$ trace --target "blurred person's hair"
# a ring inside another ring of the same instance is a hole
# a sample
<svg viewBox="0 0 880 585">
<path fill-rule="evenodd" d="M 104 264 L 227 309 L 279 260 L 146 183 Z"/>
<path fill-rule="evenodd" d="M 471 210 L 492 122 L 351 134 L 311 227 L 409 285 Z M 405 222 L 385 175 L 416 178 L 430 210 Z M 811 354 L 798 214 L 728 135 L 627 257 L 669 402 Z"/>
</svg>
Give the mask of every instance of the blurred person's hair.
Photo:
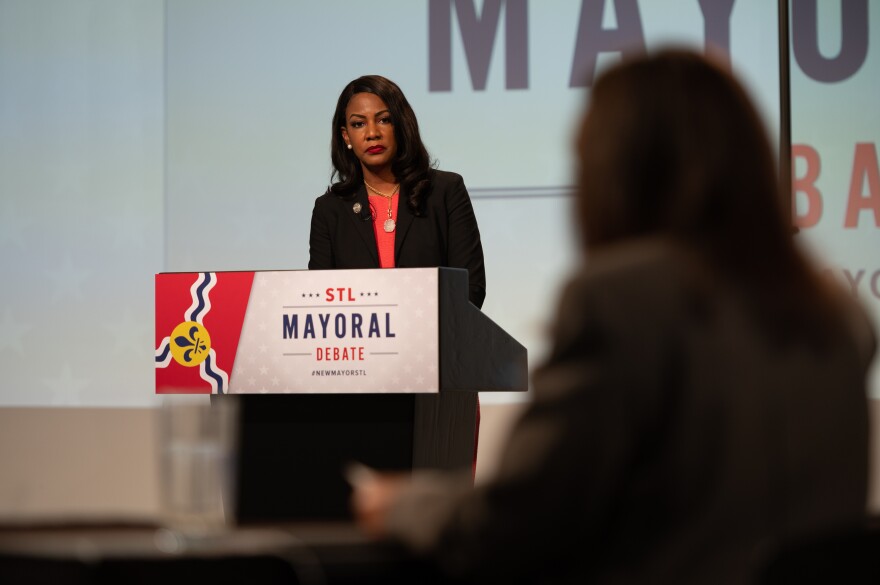
<svg viewBox="0 0 880 585">
<path fill-rule="evenodd" d="M 775 336 L 786 338 L 809 330 L 814 340 L 829 332 L 834 312 L 831 291 L 794 243 L 785 207 L 791 203 L 781 193 L 771 146 L 761 118 L 744 88 L 724 67 L 686 49 L 668 49 L 654 55 L 626 61 L 602 74 L 591 91 L 590 104 L 577 141 L 579 167 L 577 208 L 586 252 L 627 238 L 660 234 L 694 253 L 716 278 L 739 287 Z"/>
</svg>

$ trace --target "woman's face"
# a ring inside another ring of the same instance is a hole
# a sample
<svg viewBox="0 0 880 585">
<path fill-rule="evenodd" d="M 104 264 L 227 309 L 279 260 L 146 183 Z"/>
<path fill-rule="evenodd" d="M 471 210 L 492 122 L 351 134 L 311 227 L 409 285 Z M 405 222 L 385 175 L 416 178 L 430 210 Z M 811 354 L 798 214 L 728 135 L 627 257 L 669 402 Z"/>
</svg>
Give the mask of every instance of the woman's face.
<svg viewBox="0 0 880 585">
<path fill-rule="evenodd" d="M 394 124 L 387 106 L 382 99 L 372 93 L 355 93 L 346 107 L 345 124 L 341 129 L 343 139 L 364 167 L 368 168 L 372 173 L 377 174 L 389 168 L 396 157 L 397 149 L 394 132 Z"/>
</svg>

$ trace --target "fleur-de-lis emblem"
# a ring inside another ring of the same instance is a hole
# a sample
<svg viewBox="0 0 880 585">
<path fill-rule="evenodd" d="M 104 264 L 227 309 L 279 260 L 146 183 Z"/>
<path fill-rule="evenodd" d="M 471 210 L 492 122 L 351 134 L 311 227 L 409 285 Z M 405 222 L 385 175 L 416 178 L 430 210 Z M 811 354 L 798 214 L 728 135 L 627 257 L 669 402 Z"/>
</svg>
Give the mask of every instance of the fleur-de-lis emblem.
<svg viewBox="0 0 880 585">
<path fill-rule="evenodd" d="M 199 335 L 199 328 L 194 326 L 189 329 L 188 337 L 182 336 L 177 336 L 175 339 L 175 343 L 182 348 L 186 348 L 183 354 L 183 358 L 185 362 L 192 362 L 194 352 L 197 356 L 202 352 L 207 352 L 207 346 L 201 339 Z"/>
<path fill-rule="evenodd" d="M 208 357 L 211 346 L 210 336 L 205 328 L 200 323 L 189 321 L 177 325 L 171 335 L 171 350 L 172 356 L 179 364 L 189 367 L 199 365 Z"/>
</svg>

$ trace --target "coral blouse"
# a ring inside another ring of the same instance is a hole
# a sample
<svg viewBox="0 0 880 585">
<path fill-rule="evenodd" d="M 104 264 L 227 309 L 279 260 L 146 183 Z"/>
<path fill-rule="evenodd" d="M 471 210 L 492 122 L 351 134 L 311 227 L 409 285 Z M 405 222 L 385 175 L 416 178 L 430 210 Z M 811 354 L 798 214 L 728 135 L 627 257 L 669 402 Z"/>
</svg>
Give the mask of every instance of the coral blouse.
<svg viewBox="0 0 880 585">
<path fill-rule="evenodd" d="M 384 224 L 388 217 L 389 200 L 382 196 L 370 194 L 368 197 L 373 218 L 373 227 L 378 250 L 380 268 L 395 268 L 394 250 L 396 229 L 391 232 L 384 231 Z M 398 215 L 398 210 L 399 194 L 395 193 L 391 199 L 391 204 L 392 218 L 396 223 Z"/>
</svg>

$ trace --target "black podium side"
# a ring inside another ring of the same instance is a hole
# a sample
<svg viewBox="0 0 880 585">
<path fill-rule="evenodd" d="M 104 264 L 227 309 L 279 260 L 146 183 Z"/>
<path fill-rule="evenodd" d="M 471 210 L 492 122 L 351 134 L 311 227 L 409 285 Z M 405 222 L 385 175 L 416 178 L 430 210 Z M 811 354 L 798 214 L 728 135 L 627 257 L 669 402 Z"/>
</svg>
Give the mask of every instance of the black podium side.
<svg viewBox="0 0 880 585">
<path fill-rule="evenodd" d="M 343 476 L 344 464 L 354 460 L 382 470 L 409 470 L 417 468 L 457 469 L 470 467 L 474 457 L 477 391 L 526 391 L 528 382 L 526 349 L 468 301 L 467 271 L 460 269 L 439 268 L 440 393 L 430 394 L 326 394 L 238 395 L 240 416 L 237 477 L 236 518 L 240 525 L 283 521 L 350 520 L 349 501 L 350 489 Z"/>
</svg>

